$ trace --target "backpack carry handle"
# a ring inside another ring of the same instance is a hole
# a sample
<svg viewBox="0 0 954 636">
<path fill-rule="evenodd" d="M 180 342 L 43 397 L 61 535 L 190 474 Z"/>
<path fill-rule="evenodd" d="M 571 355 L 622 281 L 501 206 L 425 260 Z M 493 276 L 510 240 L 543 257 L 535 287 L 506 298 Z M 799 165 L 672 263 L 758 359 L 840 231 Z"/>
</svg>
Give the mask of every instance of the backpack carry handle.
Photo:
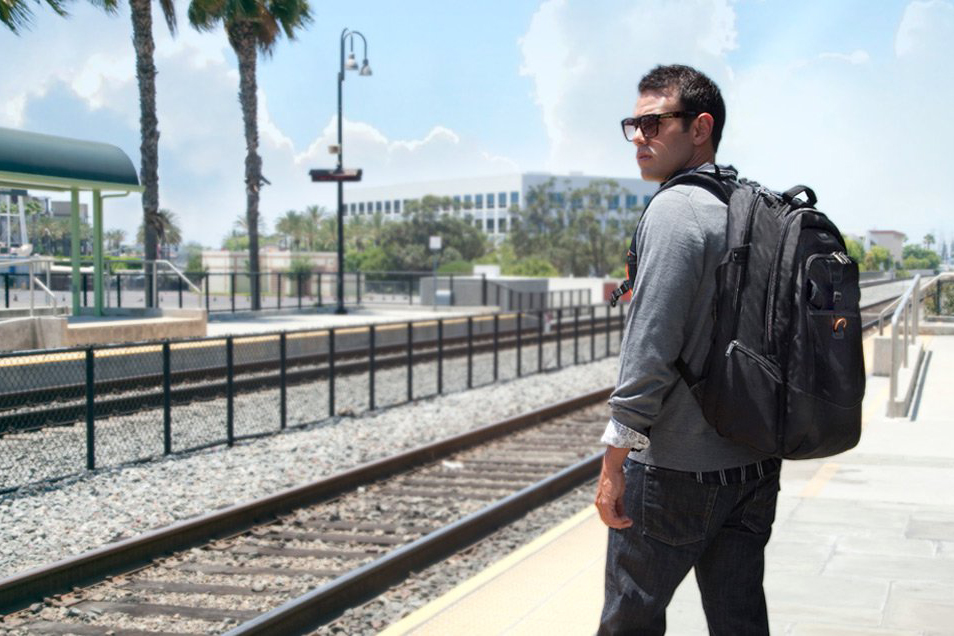
<svg viewBox="0 0 954 636">
<path fill-rule="evenodd" d="M 803 194 L 806 196 L 808 207 L 813 207 L 817 202 L 817 198 L 813 190 L 807 186 L 801 185 L 797 185 L 784 192 L 782 196 L 785 201 L 790 204 L 796 204 L 795 200 L 798 195 Z M 797 203 L 801 206 L 801 202 Z"/>
</svg>

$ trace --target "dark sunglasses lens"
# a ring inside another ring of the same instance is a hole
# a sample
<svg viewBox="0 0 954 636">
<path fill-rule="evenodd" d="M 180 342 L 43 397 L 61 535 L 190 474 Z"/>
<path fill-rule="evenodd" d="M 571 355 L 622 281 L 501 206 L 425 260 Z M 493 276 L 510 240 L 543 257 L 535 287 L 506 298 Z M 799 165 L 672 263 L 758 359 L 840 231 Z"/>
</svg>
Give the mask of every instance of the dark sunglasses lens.
<svg viewBox="0 0 954 636">
<path fill-rule="evenodd" d="M 659 128 L 659 117 L 655 115 L 645 115 L 639 118 L 638 117 L 639 125 L 645 138 L 648 139 L 656 136 Z"/>
<path fill-rule="evenodd" d="M 631 141 L 635 138 L 636 129 L 635 120 L 631 119 L 624 119 L 623 122 L 623 129 L 624 135 L 627 141 Z"/>
</svg>

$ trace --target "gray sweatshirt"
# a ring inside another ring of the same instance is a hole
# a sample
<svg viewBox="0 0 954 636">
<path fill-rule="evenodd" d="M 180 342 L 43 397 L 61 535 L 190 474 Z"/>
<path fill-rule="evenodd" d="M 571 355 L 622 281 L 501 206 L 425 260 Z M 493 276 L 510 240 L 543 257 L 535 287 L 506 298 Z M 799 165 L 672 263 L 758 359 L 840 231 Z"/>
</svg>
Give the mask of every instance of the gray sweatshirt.
<svg viewBox="0 0 954 636">
<path fill-rule="evenodd" d="M 709 471 L 750 464 L 769 457 L 722 437 L 704 420 L 702 412 L 674 364 L 680 355 L 695 375 L 701 375 L 713 328 L 712 307 L 715 291 L 715 270 L 725 252 L 726 206 L 702 187 L 678 185 L 659 193 L 651 202 L 637 231 L 638 269 L 622 338 L 617 386 L 610 399 L 611 419 L 601 440 L 611 446 L 637 449 L 628 456 L 641 463 L 685 471 Z"/>
</svg>

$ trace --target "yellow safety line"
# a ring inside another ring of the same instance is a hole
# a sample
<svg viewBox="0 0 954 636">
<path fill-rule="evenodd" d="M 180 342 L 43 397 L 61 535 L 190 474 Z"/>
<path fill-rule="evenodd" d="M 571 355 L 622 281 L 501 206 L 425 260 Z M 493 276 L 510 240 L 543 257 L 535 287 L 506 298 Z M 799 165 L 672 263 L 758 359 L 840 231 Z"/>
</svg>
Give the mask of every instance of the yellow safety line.
<svg viewBox="0 0 954 636">
<path fill-rule="evenodd" d="M 816 497 L 830 480 L 838 471 L 840 467 L 838 463 L 826 463 L 819 469 L 799 494 L 798 496 L 802 498 L 811 498 Z"/>
<path fill-rule="evenodd" d="M 80 360 L 85 358 L 85 351 L 73 351 L 71 352 L 36 354 L 18 357 L 0 358 L 0 367 L 11 367 Z M 95 350 L 95 356 L 99 358 L 160 352 L 162 348 L 162 344 L 145 344 Z M 212 339 L 171 343 L 170 348 L 176 350 L 197 349 L 222 346 L 227 336 Z M 280 334 L 233 336 L 233 342 L 237 344 L 251 344 L 279 340 Z M 286 332 L 288 339 L 299 339 L 327 335 L 330 328 Z M 335 328 L 335 334 L 355 334 L 369 332 L 370 326 Z M 407 322 L 390 322 L 375 326 L 378 332 L 401 329 L 406 329 Z M 411 322 L 414 328 L 435 327 L 437 320 Z M 466 318 L 446 319 L 444 325 L 466 323 Z M 475 322 L 492 320 L 493 316 L 480 316 L 472 318 Z M 515 319 L 516 314 L 499 314 L 499 319 Z"/>
<path fill-rule="evenodd" d="M 592 506 L 587 507 L 534 540 L 503 558 L 438 598 L 382 631 L 378 636 L 396 636 L 408 633 L 424 624 L 438 614 L 522 561 L 528 558 L 587 520 L 596 513 Z"/>
</svg>

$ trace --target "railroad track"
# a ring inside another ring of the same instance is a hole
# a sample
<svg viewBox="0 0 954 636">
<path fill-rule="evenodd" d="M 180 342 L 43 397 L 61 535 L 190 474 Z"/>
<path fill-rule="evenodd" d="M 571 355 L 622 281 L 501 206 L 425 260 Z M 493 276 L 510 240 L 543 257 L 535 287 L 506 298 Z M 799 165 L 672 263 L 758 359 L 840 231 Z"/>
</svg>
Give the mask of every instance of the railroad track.
<svg viewBox="0 0 954 636">
<path fill-rule="evenodd" d="M 607 388 L 290 490 L 184 522 L 0 581 L 0 611 L 14 611 L 1 624 L 13 634 L 109 634 L 131 636 L 145 631 L 180 634 L 288 634 L 306 632 L 386 590 L 413 571 L 434 563 L 551 499 L 596 476 L 601 454 L 598 439 L 606 419 L 604 402 L 612 389 Z"/>
</svg>

